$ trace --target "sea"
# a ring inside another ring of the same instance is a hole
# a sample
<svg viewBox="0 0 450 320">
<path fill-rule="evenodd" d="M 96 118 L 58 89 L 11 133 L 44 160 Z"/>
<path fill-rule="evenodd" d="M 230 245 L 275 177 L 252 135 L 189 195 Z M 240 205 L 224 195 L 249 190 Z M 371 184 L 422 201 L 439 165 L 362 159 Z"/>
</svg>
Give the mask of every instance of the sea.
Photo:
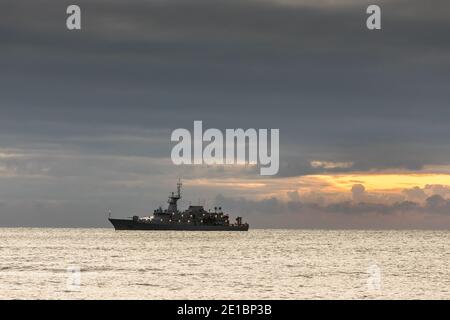
<svg viewBox="0 0 450 320">
<path fill-rule="evenodd" d="M 88 229 L 0 228 L 0 299 L 250 299 L 450 299 L 450 232 L 436 231 L 282 230 L 256 229 L 245 232 L 219 232 L 115 231 L 111 229 Z"/>
</svg>

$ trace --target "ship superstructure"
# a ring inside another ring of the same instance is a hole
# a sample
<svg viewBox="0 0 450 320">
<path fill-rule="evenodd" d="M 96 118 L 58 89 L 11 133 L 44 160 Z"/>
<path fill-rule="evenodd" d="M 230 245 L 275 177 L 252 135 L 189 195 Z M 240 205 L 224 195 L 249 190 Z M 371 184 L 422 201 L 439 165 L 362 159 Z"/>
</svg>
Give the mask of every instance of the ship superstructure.
<svg viewBox="0 0 450 320">
<path fill-rule="evenodd" d="M 110 217 L 109 220 L 117 230 L 180 230 L 203 231 L 247 231 L 250 226 L 246 223 L 242 223 L 242 217 L 237 217 L 234 224 L 229 222 L 229 215 L 224 213 L 221 207 L 214 207 L 214 210 L 205 210 L 203 206 L 196 206 L 190 205 L 186 211 L 179 211 L 177 205 L 178 201 L 182 198 L 181 193 L 182 184 L 180 180 L 177 184 L 177 191 L 170 194 L 168 200 L 168 209 L 163 209 L 160 207 L 154 211 L 152 217 L 144 217 L 134 216 L 130 219 L 115 219 Z"/>
</svg>

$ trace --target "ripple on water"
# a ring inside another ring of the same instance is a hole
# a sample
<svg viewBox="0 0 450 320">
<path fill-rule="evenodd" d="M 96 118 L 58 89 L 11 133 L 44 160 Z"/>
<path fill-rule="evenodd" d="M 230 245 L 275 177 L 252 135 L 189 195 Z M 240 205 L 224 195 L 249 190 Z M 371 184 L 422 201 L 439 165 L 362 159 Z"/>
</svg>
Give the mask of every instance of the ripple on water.
<svg viewBox="0 0 450 320">
<path fill-rule="evenodd" d="M 446 257 L 450 257 L 449 236 L 447 232 L 416 231 L 332 231 L 282 230 L 252 230 L 247 233 L 155 232 L 115 232 L 109 229 L 0 229 L 0 253 L 2 257 L 0 268 L 0 298 L 19 299 L 33 298 L 52 299 L 111 299 L 115 298 L 172 299 L 199 298 L 232 299 L 310 299 L 315 298 L 338 299 L 379 299 L 383 298 L 406 299 L 450 299 L 450 273 Z M 78 266 L 81 271 L 79 275 L 80 286 L 75 290 L 67 284 L 77 280 L 77 274 L 67 272 L 67 266 Z"/>
</svg>

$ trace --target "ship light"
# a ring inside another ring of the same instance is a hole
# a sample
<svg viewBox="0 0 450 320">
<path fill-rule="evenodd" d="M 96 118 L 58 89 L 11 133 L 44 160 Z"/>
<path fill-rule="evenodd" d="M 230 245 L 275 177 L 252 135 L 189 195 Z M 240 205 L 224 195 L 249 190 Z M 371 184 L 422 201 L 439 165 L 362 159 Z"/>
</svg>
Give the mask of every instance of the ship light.
<svg viewBox="0 0 450 320">
<path fill-rule="evenodd" d="M 190 220 L 188 220 L 188 223 L 190 223 Z"/>
<path fill-rule="evenodd" d="M 178 222 L 181 222 L 181 220 L 178 220 Z"/>
</svg>

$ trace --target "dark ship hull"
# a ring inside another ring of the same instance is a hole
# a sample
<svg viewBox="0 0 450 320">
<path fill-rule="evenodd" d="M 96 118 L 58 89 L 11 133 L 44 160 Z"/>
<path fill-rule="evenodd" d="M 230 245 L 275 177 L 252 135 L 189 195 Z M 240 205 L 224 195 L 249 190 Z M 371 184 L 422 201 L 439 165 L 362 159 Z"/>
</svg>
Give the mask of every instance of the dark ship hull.
<svg viewBox="0 0 450 320">
<path fill-rule="evenodd" d="M 214 211 L 210 210 L 206 211 L 203 206 L 196 206 L 190 205 L 187 210 L 179 211 L 177 207 L 177 201 L 181 199 L 181 180 L 177 185 L 177 192 L 172 192 L 169 196 L 168 202 L 169 204 L 168 208 L 164 210 L 160 207 L 153 212 L 153 216 L 141 218 L 135 214 L 131 219 L 121 219 L 111 218 L 111 212 L 108 220 L 113 224 L 115 230 L 138 230 L 183 231 L 248 231 L 249 227 L 248 223 L 242 223 L 242 217 L 237 217 L 234 224 L 229 222 L 229 215 L 223 212 L 220 207 L 214 207 Z"/>
<path fill-rule="evenodd" d="M 149 230 L 172 231 L 248 231 L 249 227 L 249 224 L 233 225 L 216 225 L 198 224 L 176 223 L 170 223 L 166 224 L 156 223 L 137 221 L 130 219 L 117 219 L 109 218 L 109 220 L 113 225 L 116 230 Z"/>
</svg>

